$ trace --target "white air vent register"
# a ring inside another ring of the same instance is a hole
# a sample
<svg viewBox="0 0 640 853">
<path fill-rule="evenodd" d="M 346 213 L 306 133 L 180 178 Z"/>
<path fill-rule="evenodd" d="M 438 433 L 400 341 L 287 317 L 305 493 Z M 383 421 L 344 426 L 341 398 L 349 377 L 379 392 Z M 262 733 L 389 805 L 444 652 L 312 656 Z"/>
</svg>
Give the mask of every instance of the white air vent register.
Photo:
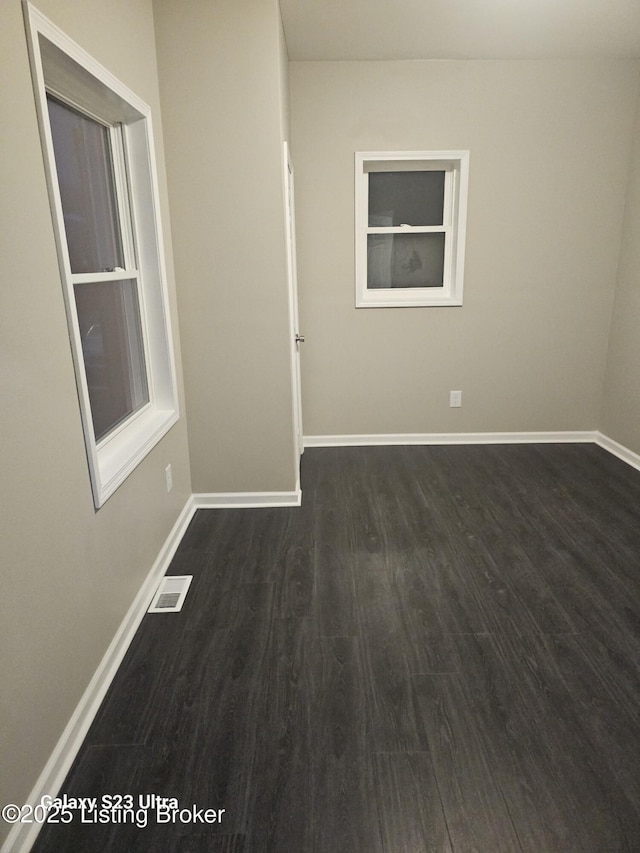
<svg viewBox="0 0 640 853">
<path fill-rule="evenodd" d="M 181 610 L 188 590 L 192 580 L 193 576 L 165 576 L 162 580 L 147 611 L 148 613 L 157 612 L 177 612 Z"/>
</svg>

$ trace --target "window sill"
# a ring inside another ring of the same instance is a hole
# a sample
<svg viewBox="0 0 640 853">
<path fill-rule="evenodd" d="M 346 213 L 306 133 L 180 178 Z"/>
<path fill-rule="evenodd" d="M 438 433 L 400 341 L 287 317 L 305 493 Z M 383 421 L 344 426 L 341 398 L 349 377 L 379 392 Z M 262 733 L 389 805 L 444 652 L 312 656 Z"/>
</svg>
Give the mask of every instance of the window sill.
<svg viewBox="0 0 640 853">
<path fill-rule="evenodd" d="M 177 410 L 161 410 L 150 408 L 139 417 L 129 426 L 109 439 L 96 451 L 91 467 L 91 473 L 94 489 L 94 502 L 96 509 L 102 506 L 154 447 L 167 433 L 179 418 Z"/>
<path fill-rule="evenodd" d="M 372 308 L 379 307 L 383 308 L 396 307 L 440 307 L 462 306 L 462 301 L 461 297 L 440 292 L 439 294 L 430 293 L 425 289 L 402 289 L 398 288 L 393 290 L 383 289 L 376 290 L 368 289 L 363 293 L 360 288 L 356 300 L 356 308 Z"/>
</svg>

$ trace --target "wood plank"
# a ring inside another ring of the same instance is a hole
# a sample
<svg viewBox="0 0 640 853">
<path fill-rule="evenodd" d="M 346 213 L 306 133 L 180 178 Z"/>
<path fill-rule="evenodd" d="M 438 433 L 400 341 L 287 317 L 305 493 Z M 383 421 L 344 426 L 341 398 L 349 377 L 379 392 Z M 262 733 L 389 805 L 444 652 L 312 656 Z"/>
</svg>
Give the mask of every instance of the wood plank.
<svg viewBox="0 0 640 853">
<path fill-rule="evenodd" d="M 373 758 L 375 786 L 383 850 L 395 853 L 414 853 L 421 850 L 425 853 L 451 853 L 452 847 L 441 801 L 431 756 L 426 752 L 374 753 Z"/>
<path fill-rule="evenodd" d="M 481 727 L 461 685 L 459 674 L 413 676 L 416 716 L 421 723 L 424 748 L 428 750 L 432 758 L 449 834 L 454 850 L 510 852 L 522 849 L 500 786 L 495 778 L 500 766 L 505 760 L 504 748 L 496 731 Z"/>
</svg>

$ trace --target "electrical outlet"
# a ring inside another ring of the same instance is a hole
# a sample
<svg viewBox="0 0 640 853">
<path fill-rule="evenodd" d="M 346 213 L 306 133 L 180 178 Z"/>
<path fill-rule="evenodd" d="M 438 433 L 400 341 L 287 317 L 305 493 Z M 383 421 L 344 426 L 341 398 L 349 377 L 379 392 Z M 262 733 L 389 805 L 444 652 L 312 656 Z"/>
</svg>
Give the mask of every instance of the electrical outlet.
<svg viewBox="0 0 640 853">
<path fill-rule="evenodd" d="M 450 407 L 461 407 L 462 403 L 461 396 L 462 393 L 461 390 L 451 390 L 450 393 L 450 404 L 449 402 Z"/>
<path fill-rule="evenodd" d="M 171 464 L 168 464 L 165 469 L 166 485 L 167 493 L 171 492 L 173 487 L 172 472 L 172 468 Z"/>
</svg>

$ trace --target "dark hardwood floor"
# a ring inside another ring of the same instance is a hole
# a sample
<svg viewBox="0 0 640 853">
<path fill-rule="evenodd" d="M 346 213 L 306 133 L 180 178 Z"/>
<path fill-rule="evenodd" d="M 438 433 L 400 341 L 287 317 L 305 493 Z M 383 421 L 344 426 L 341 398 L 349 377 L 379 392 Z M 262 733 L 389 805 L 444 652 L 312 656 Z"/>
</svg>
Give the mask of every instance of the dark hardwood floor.
<svg viewBox="0 0 640 853">
<path fill-rule="evenodd" d="M 592 444 L 308 449 L 303 458 L 302 508 L 198 511 L 172 563 L 170 573 L 195 575 L 181 614 L 146 615 L 62 790 L 74 797 L 153 794 L 178 799 L 180 808 L 225 809 L 221 823 L 172 822 L 147 824 L 81 824 L 77 812 L 69 826 L 45 826 L 34 849 L 38 853 L 273 851 L 277 853 L 497 853 L 501 851 L 603 853 L 640 850 L 640 473 Z"/>
</svg>

